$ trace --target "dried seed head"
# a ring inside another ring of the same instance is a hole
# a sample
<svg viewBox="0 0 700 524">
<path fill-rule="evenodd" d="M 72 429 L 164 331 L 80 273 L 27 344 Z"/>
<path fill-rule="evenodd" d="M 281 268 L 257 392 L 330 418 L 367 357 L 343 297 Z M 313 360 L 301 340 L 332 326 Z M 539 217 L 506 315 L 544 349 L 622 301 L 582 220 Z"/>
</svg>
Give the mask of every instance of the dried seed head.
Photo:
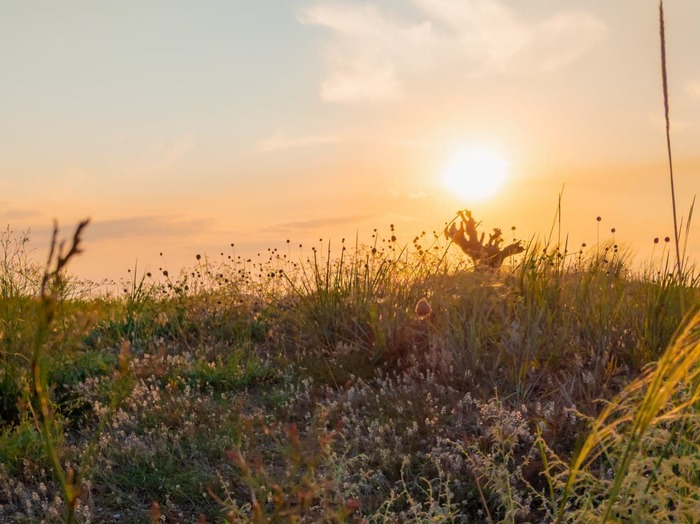
<svg viewBox="0 0 700 524">
<path fill-rule="evenodd" d="M 417 303 L 415 307 L 415 313 L 419 319 L 423 319 L 427 317 L 432 314 L 432 308 L 425 297 L 420 299 Z"/>
</svg>

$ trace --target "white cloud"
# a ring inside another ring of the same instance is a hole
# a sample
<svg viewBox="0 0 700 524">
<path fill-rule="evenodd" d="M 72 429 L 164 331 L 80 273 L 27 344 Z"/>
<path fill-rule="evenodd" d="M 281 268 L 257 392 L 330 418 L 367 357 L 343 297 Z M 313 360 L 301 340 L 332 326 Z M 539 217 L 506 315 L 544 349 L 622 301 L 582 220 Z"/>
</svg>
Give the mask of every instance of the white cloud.
<svg viewBox="0 0 700 524">
<path fill-rule="evenodd" d="M 562 13 L 553 16 L 532 28 L 528 44 L 523 50 L 523 55 L 528 54 L 533 62 L 541 69 L 550 70 L 564 66 L 576 60 L 582 56 L 594 45 L 602 41 L 607 33 L 607 28 L 599 19 L 584 13 Z"/>
<path fill-rule="evenodd" d="M 499 0 L 411 0 L 419 14 L 417 21 L 402 18 L 396 13 L 380 9 L 374 5 L 320 1 L 300 11 L 299 20 L 304 24 L 325 27 L 331 34 L 323 50 L 326 61 L 327 73 L 320 86 L 319 94 L 324 101 L 343 102 L 362 100 L 386 100 L 403 96 L 411 76 L 418 74 L 437 74 L 443 71 L 464 71 L 465 77 L 496 72 L 503 73 L 525 70 L 551 70 L 565 65 L 579 58 L 606 36 L 608 30 L 603 22 L 589 14 L 578 12 L 555 13 L 541 20 L 532 22 L 522 20 L 516 11 Z"/>
<path fill-rule="evenodd" d="M 125 170 L 125 174 L 129 176 L 140 176 L 152 174 L 165 171 L 180 162 L 193 147 L 195 143 L 195 137 L 191 134 L 187 134 L 168 143 L 165 139 L 161 139 L 156 143 L 139 163 Z"/>
<path fill-rule="evenodd" d="M 298 18 L 305 24 L 325 27 L 333 33 L 333 37 L 323 51 L 330 71 L 321 84 L 320 95 L 324 101 L 353 101 L 363 99 L 383 100 L 401 96 L 402 90 L 399 75 L 409 69 L 407 61 L 412 55 L 422 62 L 420 47 L 430 41 L 431 25 L 428 21 L 415 24 L 398 23 L 374 6 L 337 3 L 319 3 L 303 10 Z"/>
<path fill-rule="evenodd" d="M 333 73 L 321 84 L 320 95 L 323 100 L 330 101 L 351 101 L 363 99 L 371 99 L 380 100 L 393 98 L 401 95 L 401 87 L 393 67 L 387 63 L 383 66 L 360 62 L 346 70 Z"/>
<path fill-rule="evenodd" d="M 286 133 L 278 132 L 271 136 L 259 141 L 256 146 L 256 151 L 260 153 L 275 151 L 282 149 L 286 149 L 333 143 L 339 142 L 338 138 L 334 136 L 316 135 L 311 136 L 289 137 Z"/>
</svg>

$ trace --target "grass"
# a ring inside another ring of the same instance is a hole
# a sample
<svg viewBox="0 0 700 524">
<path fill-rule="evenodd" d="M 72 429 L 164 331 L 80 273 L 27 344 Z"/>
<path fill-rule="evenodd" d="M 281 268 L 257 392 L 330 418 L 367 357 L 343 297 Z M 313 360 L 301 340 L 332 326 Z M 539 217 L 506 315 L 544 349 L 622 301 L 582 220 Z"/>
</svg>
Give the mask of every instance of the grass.
<svg viewBox="0 0 700 524">
<path fill-rule="evenodd" d="M 272 250 L 257 259 L 195 257 L 194 267 L 178 275 L 131 272 L 120 296 L 92 296 L 64 273 L 70 256 L 59 252 L 46 271 L 34 265 L 29 272 L 21 250 L 10 252 L 2 271 L 7 295 L 0 312 L 3 416 L 0 437 L 0 520 L 12 522 L 141 522 L 158 519 L 175 522 L 491 522 L 692 521 L 699 508 L 697 354 L 700 317 L 692 315 L 698 301 L 697 278 L 668 270 L 669 264 L 637 269 L 612 239 L 572 253 L 557 245 L 531 243 L 519 258 L 499 269 L 476 270 L 437 233 L 422 233 L 408 246 L 398 246 L 392 226 L 386 239 L 377 231 L 368 245 L 314 247 L 297 255 Z M 26 236 L 9 236 L 5 245 L 27 246 Z M 21 284 L 31 274 L 39 286 Z"/>
</svg>

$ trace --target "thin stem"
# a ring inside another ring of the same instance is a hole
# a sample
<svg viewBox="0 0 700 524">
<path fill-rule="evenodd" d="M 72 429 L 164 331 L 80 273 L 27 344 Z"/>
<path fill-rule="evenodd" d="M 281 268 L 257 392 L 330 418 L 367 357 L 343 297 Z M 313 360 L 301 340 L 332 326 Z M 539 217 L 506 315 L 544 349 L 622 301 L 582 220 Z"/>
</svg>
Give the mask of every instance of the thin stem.
<svg viewBox="0 0 700 524">
<path fill-rule="evenodd" d="M 664 103 L 665 119 L 666 137 L 671 188 L 672 205 L 674 229 L 674 236 L 676 255 L 676 266 L 679 278 L 682 276 L 682 260 L 680 255 L 679 238 L 679 231 L 677 219 L 677 211 L 673 171 L 670 131 L 669 103 L 666 61 L 665 31 L 663 5 L 663 0 L 660 0 L 659 7 L 660 38 L 661 48 L 661 63 Z"/>
</svg>

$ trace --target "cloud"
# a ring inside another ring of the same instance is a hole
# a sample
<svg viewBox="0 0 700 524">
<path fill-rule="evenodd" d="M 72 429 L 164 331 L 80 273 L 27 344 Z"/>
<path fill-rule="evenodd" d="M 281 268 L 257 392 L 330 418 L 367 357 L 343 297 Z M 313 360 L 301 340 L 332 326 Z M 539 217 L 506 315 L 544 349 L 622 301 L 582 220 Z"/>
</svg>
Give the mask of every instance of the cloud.
<svg viewBox="0 0 700 524">
<path fill-rule="evenodd" d="M 608 29 L 602 21 L 589 14 L 578 12 L 556 13 L 536 22 L 523 21 L 514 10 L 497 0 L 411 0 L 419 14 L 417 22 L 403 18 L 396 13 L 380 9 L 374 5 L 341 3 L 322 0 L 303 9 L 297 18 L 305 25 L 323 27 L 331 32 L 323 50 L 328 71 L 320 86 L 319 95 L 324 101 L 335 102 L 396 99 L 405 95 L 411 76 L 460 70 L 469 76 L 529 70 L 552 70 L 573 62 L 606 37 Z"/>
<path fill-rule="evenodd" d="M 353 216 L 333 217 L 325 217 L 314 219 L 298 221 L 293 221 L 277 224 L 264 229 L 263 232 L 280 233 L 288 233 L 314 230 L 325 227 L 357 223 L 373 218 L 373 215 L 351 215 Z"/>
<path fill-rule="evenodd" d="M 273 136 L 259 141 L 256 146 L 256 151 L 260 153 L 286 149 L 334 143 L 339 142 L 339 138 L 334 136 L 318 135 L 295 137 L 288 137 L 285 133 L 277 132 Z"/>
<path fill-rule="evenodd" d="M 8 204 L 7 202 L 0 202 L 0 207 L 4 208 L 0 212 L 0 220 L 5 220 L 9 221 L 16 220 L 24 220 L 37 217 L 42 216 L 42 212 L 31 209 L 20 209 Z"/>
<path fill-rule="evenodd" d="M 207 219 L 190 219 L 175 215 L 169 216 L 137 216 L 106 220 L 97 220 L 91 223 L 86 230 L 86 236 L 93 241 L 101 241 L 123 239 L 138 237 L 147 237 L 162 238 L 175 236 L 180 237 L 199 235 L 211 229 L 211 221 Z"/>
<path fill-rule="evenodd" d="M 323 51 L 329 71 L 320 88 L 320 97 L 327 101 L 384 100 L 402 95 L 402 86 L 399 77 L 405 65 L 405 58 L 410 54 L 419 54 L 421 42 L 427 42 L 430 38 L 431 27 L 429 21 L 413 24 L 401 24 L 390 19 L 388 15 L 373 5 L 363 5 L 323 2 L 302 10 L 298 18 L 303 24 L 321 26 L 331 30 L 333 37 Z"/>
<path fill-rule="evenodd" d="M 389 145 L 412 149 L 438 149 L 442 147 L 441 143 L 412 138 L 388 137 L 384 134 L 371 135 L 365 134 L 359 137 L 331 135 L 311 135 L 294 137 L 289 136 L 285 133 L 278 132 L 267 138 L 259 140 L 255 146 L 256 153 L 265 153 L 284 149 L 288 149 L 330 144 L 345 143 L 381 143 Z"/>
<path fill-rule="evenodd" d="M 195 143 L 195 137 L 191 134 L 187 134 L 168 143 L 164 139 L 160 139 L 151 149 L 140 163 L 125 170 L 126 176 L 140 176 L 152 174 L 165 171 L 178 163 L 193 147 Z"/>
</svg>

